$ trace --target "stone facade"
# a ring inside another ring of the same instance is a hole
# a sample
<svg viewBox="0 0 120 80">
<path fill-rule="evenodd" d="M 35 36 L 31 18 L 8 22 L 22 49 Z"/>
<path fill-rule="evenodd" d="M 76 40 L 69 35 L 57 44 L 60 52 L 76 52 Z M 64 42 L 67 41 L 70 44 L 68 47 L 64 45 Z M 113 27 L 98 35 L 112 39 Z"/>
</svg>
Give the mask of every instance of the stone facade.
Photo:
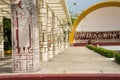
<svg viewBox="0 0 120 80">
<path fill-rule="evenodd" d="M 48 42 L 47 33 L 47 7 L 46 0 L 40 0 L 39 5 L 40 9 L 38 10 L 40 11 L 39 18 L 39 30 L 40 34 L 39 32 L 40 47 L 40 53 L 42 61 L 48 61 L 48 48 L 47 44 L 48 46 L 47 40 Z"/>
<path fill-rule="evenodd" d="M 4 58 L 4 52 L 3 49 L 4 51 L 4 46 L 2 45 L 4 45 L 3 32 L 3 17 L 1 15 L 0 20 L 0 59 Z"/>
<path fill-rule="evenodd" d="M 107 42 L 105 43 L 112 42 L 120 42 L 120 31 L 100 31 L 98 32 L 76 32 L 75 35 L 75 39 L 76 43 L 92 43 L 90 42 L 91 40 L 93 44 L 94 43 L 99 42 Z"/>
<path fill-rule="evenodd" d="M 54 54 L 57 55 L 58 53 L 58 28 L 57 30 L 59 22 L 59 21 L 57 17 L 55 15 L 55 22 L 54 35 Z"/>
<path fill-rule="evenodd" d="M 39 34 L 38 29 L 37 19 L 36 2 L 35 0 L 34 1 L 20 0 L 18 1 L 12 0 L 11 11 L 12 9 L 12 44 L 13 48 L 12 46 L 13 52 L 12 50 L 13 62 L 13 72 L 26 72 L 35 71 L 39 70 L 39 46 L 38 42 L 39 43 L 38 39 L 39 35 L 37 34 Z"/>
<path fill-rule="evenodd" d="M 47 30 L 49 31 L 47 31 L 48 35 L 48 58 L 53 58 L 53 46 L 52 33 L 52 19 L 53 21 L 52 16 L 52 11 L 48 6 L 48 12 L 47 10 L 48 14 L 47 12 L 48 16 L 47 19 L 48 17 L 48 26 L 47 24 L 48 28 Z"/>
</svg>

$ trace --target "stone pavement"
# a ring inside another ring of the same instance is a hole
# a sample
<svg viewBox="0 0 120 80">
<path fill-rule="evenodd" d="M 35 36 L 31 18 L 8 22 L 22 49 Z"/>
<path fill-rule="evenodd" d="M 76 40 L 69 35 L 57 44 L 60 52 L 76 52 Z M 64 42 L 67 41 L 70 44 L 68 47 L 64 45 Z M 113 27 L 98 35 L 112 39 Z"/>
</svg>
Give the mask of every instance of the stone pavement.
<svg viewBox="0 0 120 80">
<path fill-rule="evenodd" d="M 116 61 L 115 63 L 113 59 L 109 59 L 102 56 L 101 55 L 90 50 L 85 47 L 71 47 L 69 48 L 58 55 L 54 58 L 52 59 L 48 62 L 42 62 L 41 65 L 41 71 L 38 72 L 40 73 L 120 73 L 120 64 L 117 64 Z"/>
<path fill-rule="evenodd" d="M 116 74 L 120 73 L 120 64 L 118 64 L 112 59 L 106 58 L 90 50 L 85 47 L 71 47 L 69 48 L 57 55 L 52 59 L 51 59 L 47 62 L 40 62 L 40 70 L 37 72 L 33 72 L 36 74 L 55 74 L 72 73 L 76 74 L 83 73 L 112 73 Z M 8 73 L 7 74 L 11 73 L 13 74 L 15 73 L 12 73 L 11 67 L 12 63 L 11 65 L 11 59 L 4 59 L 6 60 L 1 60 L 0 63 L 0 74 L 4 74 Z"/>
</svg>

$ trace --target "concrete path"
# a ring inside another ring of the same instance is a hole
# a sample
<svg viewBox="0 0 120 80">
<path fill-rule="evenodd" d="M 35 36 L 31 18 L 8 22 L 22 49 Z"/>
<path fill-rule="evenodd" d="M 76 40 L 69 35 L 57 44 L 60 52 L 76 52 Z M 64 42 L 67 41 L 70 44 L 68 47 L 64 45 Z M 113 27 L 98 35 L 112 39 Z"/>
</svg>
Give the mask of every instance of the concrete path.
<svg viewBox="0 0 120 80">
<path fill-rule="evenodd" d="M 41 71 L 38 72 L 41 73 L 120 73 L 120 64 L 117 64 L 116 61 L 115 63 L 113 59 L 109 59 L 102 56 L 97 53 L 94 52 L 90 50 L 85 47 L 70 47 L 70 48 L 61 53 L 54 58 L 52 59 L 48 62 L 42 62 L 41 65 Z"/>
<path fill-rule="evenodd" d="M 54 74 L 58 73 L 56 74 L 71 73 L 75 73 L 73 74 L 78 73 L 76 74 L 81 73 L 120 73 L 120 64 L 117 64 L 113 59 L 109 59 L 102 56 L 97 53 L 94 52 L 90 50 L 85 47 L 71 47 L 66 50 L 62 52 L 58 55 L 57 54 L 54 58 L 47 62 L 40 62 L 40 70 L 37 72 L 34 73 L 37 74 L 35 73 L 43 74 Z M 11 67 L 11 59 L 7 59 L 5 60 L 0 60 L 0 74 L 4 74 L 8 73 L 8 74 L 12 72 Z"/>
</svg>

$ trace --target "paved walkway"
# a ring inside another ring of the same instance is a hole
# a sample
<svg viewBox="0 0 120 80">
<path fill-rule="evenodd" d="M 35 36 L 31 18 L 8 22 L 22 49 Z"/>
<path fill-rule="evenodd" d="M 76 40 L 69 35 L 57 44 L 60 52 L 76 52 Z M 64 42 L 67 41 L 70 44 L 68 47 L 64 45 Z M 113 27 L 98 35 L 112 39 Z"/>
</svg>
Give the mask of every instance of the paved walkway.
<svg viewBox="0 0 120 80">
<path fill-rule="evenodd" d="M 41 71 L 38 72 L 42 73 L 120 73 L 120 64 L 117 64 L 116 61 L 115 63 L 113 59 L 109 59 L 102 56 L 101 55 L 90 50 L 85 47 L 70 47 L 70 48 L 66 50 L 60 54 L 56 56 L 56 57 L 52 59 L 48 62 L 41 63 Z"/>
<path fill-rule="evenodd" d="M 54 58 L 47 62 L 40 62 L 40 71 L 34 73 L 46 74 L 50 74 L 59 73 L 57 74 L 66 73 L 120 73 L 120 64 L 117 64 L 113 59 L 109 59 L 102 56 L 90 50 L 85 47 L 71 47 L 66 50 L 62 52 L 58 55 L 57 54 Z M 0 73 L 11 73 L 11 59 L 8 59 L 0 61 Z"/>
</svg>

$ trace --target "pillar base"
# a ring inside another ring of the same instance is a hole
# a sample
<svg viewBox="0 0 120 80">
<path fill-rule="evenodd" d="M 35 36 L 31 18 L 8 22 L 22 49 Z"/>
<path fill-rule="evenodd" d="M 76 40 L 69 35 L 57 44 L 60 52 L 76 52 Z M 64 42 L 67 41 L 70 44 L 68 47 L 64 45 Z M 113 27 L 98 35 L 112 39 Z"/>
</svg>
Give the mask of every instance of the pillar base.
<svg viewBox="0 0 120 80">
<path fill-rule="evenodd" d="M 29 70 L 17 71 L 12 70 L 13 73 L 27 73 L 36 72 L 40 70 L 40 68 L 36 68 L 35 70 Z"/>
<path fill-rule="evenodd" d="M 0 59 L 3 59 L 4 57 L 4 51 L 0 51 Z"/>
<path fill-rule="evenodd" d="M 65 48 L 66 50 L 69 46 L 70 45 L 66 44 Z"/>
<path fill-rule="evenodd" d="M 60 51 L 60 50 L 59 48 L 58 51 L 58 55 Z"/>
<path fill-rule="evenodd" d="M 55 53 L 53 54 L 58 55 L 58 51 L 57 50 L 53 52 Z"/>
<path fill-rule="evenodd" d="M 61 51 L 64 51 L 64 46 L 62 44 L 61 49 Z"/>
<path fill-rule="evenodd" d="M 48 51 L 48 57 L 49 59 L 53 58 L 53 52 L 52 51 Z"/>
<path fill-rule="evenodd" d="M 42 56 L 42 61 L 48 61 L 48 54 L 47 53 L 43 53 Z"/>
</svg>

